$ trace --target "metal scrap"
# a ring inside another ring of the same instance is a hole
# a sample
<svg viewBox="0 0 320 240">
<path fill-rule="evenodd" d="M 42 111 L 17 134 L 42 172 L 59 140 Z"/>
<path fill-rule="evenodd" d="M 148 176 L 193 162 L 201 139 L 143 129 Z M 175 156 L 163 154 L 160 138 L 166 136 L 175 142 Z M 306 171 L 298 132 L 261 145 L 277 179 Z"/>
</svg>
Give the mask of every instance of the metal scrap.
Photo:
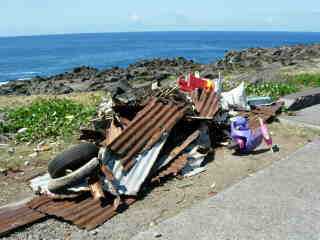
<svg viewBox="0 0 320 240">
<path fill-rule="evenodd" d="M 186 107 L 182 104 L 178 105 L 170 101 L 165 101 L 154 98 L 149 101 L 149 102 L 144 109 L 140 111 L 134 119 L 130 123 L 123 133 L 121 134 L 108 145 L 108 149 L 117 155 L 121 156 L 121 162 L 124 167 L 124 171 L 127 172 L 131 169 L 135 162 L 133 158 L 140 153 L 146 151 L 152 147 L 165 133 L 169 133 L 173 126 L 186 114 Z"/>
<path fill-rule="evenodd" d="M 117 192 L 121 194 L 128 195 L 138 195 L 140 188 L 150 173 L 152 168 L 154 165 L 162 148 L 166 141 L 168 136 L 166 135 L 157 142 L 150 150 L 143 153 L 139 155 L 134 159 L 135 163 L 131 170 L 129 172 L 125 172 L 121 162 L 116 156 L 111 154 L 107 152 L 106 153 L 102 160 L 102 163 L 107 166 L 112 172 L 116 180 L 112 182 L 116 184 Z"/>
<path fill-rule="evenodd" d="M 91 230 L 102 224 L 135 202 L 136 198 L 129 195 L 138 195 L 142 184 L 156 183 L 169 176 L 184 175 L 191 175 L 205 170 L 202 165 L 204 160 L 212 146 L 209 135 L 218 133 L 210 129 L 215 127 L 218 120 L 216 118 L 220 107 L 219 94 L 214 91 L 197 90 L 191 93 L 192 105 L 188 95 L 174 97 L 176 89 L 169 89 L 158 94 L 158 98 L 151 98 L 147 102 L 134 109 L 128 107 L 124 109 L 125 114 L 121 115 L 115 109 L 112 99 L 107 99 L 100 107 L 99 117 L 108 119 L 108 129 L 102 129 L 107 134 L 102 137 L 94 130 L 82 130 L 83 134 L 92 140 L 104 138 L 99 144 L 103 143 L 99 153 L 96 176 L 89 175 L 89 186 L 92 196 L 88 192 L 70 199 L 55 199 L 45 194 L 48 177 L 44 176 L 31 183 L 33 187 L 41 190 L 42 196 L 36 197 L 30 202 L 15 208 L 0 210 L 0 236 L 18 227 L 26 225 L 51 216 L 70 222 L 83 229 Z M 266 121 L 275 115 L 281 107 L 281 102 L 274 105 L 259 107 L 250 112 L 242 111 L 240 115 L 249 117 L 251 129 L 259 126 L 259 117 Z M 196 108 L 189 113 L 187 118 L 188 103 Z M 207 120 L 211 121 L 197 121 L 196 119 Z M 169 147 L 163 147 L 166 143 Z M 168 99 L 159 98 L 164 96 Z M 184 130 L 184 134 L 179 133 Z M 167 140 L 171 136 L 171 141 Z M 179 138 L 175 139 L 178 134 Z"/>
<path fill-rule="evenodd" d="M 39 213 L 64 219 L 66 221 L 72 222 L 74 224 L 79 227 L 87 230 L 91 230 L 97 227 L 105 222 L 117 214 L 118 214 L 118 211 L 114 209 L 113 202 L 112 198 L 100 200 L 96 200 L 90 197 L 81 197 L 71 200 L 55 200 L 50 198 L 46 196 L 41 196 L 28 203 L 28 207 L 35 210 Z M 128 198 L 123 199 L 122 208 L 127 208 L 137 200 L 131 197 L 126 197 Z"/>
<path fill-rule="evenodd" d="M 0 237 L 1 237 L 9 233 L 18 228 L 35 222 L 43 219 L 47 216 L 46 215 L 37 211 L 33 210 L 26 206 L 26 204 L 22 204 L 14 207 L 7 207 L 0 210 Z"/>
<path fill-rule="evenodd" d="M 198 113 L 198 117 L 203 118 L 207 118 L 212 119 L 219 109 L 219 98 L 218 94 L 214 91 L 206 91 L 204 90 L 200 93 L 198 89 L 191 93 L 191 98 L 193 102 Z"/>
</svg>

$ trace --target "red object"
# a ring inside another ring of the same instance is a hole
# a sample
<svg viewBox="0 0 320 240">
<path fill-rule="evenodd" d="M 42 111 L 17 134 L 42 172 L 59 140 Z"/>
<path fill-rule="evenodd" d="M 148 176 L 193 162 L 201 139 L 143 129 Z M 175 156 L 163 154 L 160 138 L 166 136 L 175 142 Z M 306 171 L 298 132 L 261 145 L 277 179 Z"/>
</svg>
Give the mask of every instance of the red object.
<svg viewBox="0 0 320 240">
<path fill-rule="evenodd" d="M 212 81 L 208 79 L 204 79 L 196 77 L 194 74 L 190 73 L 187 78 L 187 80 L 184 75 L 179 76 L 177 80 L 180 90 L 186 92 L 191 92 L 195 90 L 196 89 L 203 89 L 211 91 L 213 88 L 214 87 Z"/>
</svg>

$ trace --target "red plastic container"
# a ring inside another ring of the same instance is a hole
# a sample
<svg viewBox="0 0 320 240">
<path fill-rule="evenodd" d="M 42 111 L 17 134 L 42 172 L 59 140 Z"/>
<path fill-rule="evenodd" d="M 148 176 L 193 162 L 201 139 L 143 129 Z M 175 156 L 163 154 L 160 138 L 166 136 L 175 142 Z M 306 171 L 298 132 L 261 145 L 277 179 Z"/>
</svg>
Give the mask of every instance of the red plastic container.
<svg viewBox="0 0 320 240">
<path fill-rule="evenodd" d="M 208 79 L 199 78 L 194 75 L 195 74 L 189 73 L 191 74 L 188 74 L 187 78 L 184 76 L 183 75 L 179 76 L 177 80 L 180 90 L 186 92 L 191 92 L 195 90 L 196 89 L 204 89 L 210 91 L 211 91 L 214 89 L 214 85 L 212 81 Z"/>
</svg>

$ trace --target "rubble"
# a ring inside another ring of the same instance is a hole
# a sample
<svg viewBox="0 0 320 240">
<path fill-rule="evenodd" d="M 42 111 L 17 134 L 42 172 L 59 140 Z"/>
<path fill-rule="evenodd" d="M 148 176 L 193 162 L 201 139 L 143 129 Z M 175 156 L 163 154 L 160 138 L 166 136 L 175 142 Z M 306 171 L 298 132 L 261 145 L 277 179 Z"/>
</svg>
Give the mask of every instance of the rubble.
<svg viewBox="0 0 320 240">
<path fill-rule="evenodd" d="M 149 90 L 140 95 L 123 99 L 116 96 L 106 98 L 99 108 L 97 118 L 92 121 L 93 129 L 81 129 L 81 139 L 93 142 L 100 148 L 99 154 L 77 169 L 72 169 L 71 173 L 67 170 L 64 176 L 54 176 L 47 174 L 31 180 L 31 188 L 39 195 L 29 202 L 14 209 L 5 209 L 0 211 L 0 236 L 5 234 L 23 225 L 30 224 L 48 217 L 55 217 L 72 223 L 81 228 L 92 230 L 127 208 L 139 199 L 142 189 L 165 180 L 171 177 L 182 176 L 190 177 L 206 170 L 205 164 L 209 153 L 214 151 L 215 146 L 224 138 L 230 127 L 230 113 L 221 107 L 221 94 L 213 86 L 209 89 L 196 89 L 190 92 L 181 92 L 176 87 L 168 88 L 154 88 Z M 233 113 L 249 118 L 250 127 L 255 129 L 258 119 L 270 120 L 282 106 L 279 102 L 269 106 L 260 106 L 250 111 L 246 108 Z M 234 104 L 228 104 L 228 109 L 234 109 Z M 216 185 L 211 184 L 212 190 Z"/>
</svg>

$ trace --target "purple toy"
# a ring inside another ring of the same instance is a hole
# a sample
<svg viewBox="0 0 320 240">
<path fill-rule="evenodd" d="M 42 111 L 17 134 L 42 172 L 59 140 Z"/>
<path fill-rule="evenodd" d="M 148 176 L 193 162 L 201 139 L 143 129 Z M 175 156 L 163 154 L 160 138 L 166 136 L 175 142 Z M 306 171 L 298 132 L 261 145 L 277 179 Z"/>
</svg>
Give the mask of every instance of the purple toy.
<svg viewBox="0 0 320 240">
<path fill-rule="evenodd" d="M 244 153 L 248 153 L 252 151 L 258 147 L 261 144 L 263 139 L 264 139 L 268 146 L 272 146 L 272 140 L 268 132 L 267 126 L 264 124 L 262 119 L 259 119 L 260 123 L 260 127 L 254 131 L 249 128 L 249 124 L 247 119 L 243 117 L 236 117 L 231 120 L 231 137 L 233 141 L 236 145 L 239 152 Z"/>
</svg>

